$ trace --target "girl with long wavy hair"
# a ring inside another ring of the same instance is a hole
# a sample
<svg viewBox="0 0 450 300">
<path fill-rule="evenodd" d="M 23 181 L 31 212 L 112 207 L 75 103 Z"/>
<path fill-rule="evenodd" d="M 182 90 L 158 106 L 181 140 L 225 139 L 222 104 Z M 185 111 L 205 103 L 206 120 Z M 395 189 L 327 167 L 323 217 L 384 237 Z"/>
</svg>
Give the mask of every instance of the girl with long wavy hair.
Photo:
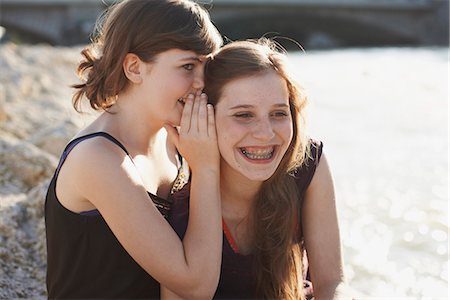
<svg viewBox="0 0 450 300">
<path fill-rule="evenodd" d="M 308 137 L 305 128 L 305 108 L 307 100 L 303 92 L 288 73 L 285 64 L 285 55 L 269 38 L 256 41 L 245 41 L 233 42 L 225 46 L 207 62 L 205 69 L 205 91 L 214 106 L 219 150 L 221 155 L 220 168 L 220 182 L 223 230 L 223 245 L 221 277 L 214 299 L 304 299 L 312 297 L 312 289 L 307 280 L 312 279 L 315 299 L 332 299 L 343 295 L 338 293 L 344 285 L 344 281 L 338 225 L 332 176 L 325 156 L 322 150 L 323 144 Z M 181 238 L 185 235 L 186 226 L 189 214 L 189 184 L 175 195 L 174 206 L 168 219 Z M 169 289 L 163 289 L 163 294 L 177 298 Z M 309 261 L 310 276 L 306 275 Z"/>
</svg>

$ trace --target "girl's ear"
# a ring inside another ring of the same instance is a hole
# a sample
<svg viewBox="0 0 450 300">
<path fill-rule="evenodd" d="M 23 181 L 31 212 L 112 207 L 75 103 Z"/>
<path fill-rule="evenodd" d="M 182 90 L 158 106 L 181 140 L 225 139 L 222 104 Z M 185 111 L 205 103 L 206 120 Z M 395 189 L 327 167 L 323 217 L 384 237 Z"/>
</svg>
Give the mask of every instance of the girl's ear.
<svg viewBox="0 0 450 300">
<path fill-rule="evenodd" d="M 126 77 L 133 83 L 138 84 L 142 82 L 143 80 L 142 75 L 143 75 L 142 71 L 145 64 L 144 63 L 137 55 L 132 53 L 128 53 L 125 57 L 123 61 L 123 69 Z"/>
</svg>

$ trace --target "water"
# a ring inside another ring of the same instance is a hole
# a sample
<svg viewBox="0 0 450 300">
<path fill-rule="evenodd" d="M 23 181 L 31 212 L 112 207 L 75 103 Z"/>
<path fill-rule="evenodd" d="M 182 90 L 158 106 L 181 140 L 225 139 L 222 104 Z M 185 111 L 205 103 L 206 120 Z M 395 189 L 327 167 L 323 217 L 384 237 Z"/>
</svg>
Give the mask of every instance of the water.
<svg viewBox="0 0 450 300">
<path fill-rule="evenodd" d="M 448 299 L 448 231 L 448 81 L 448 48 L 381 48 L 377 49 L 355 49 L 324 51 L 312 51 L 290 54 L 291 69 L 310 97 L 309 122 L 311 135 L 324 141 L 325 150 L 334 174 L 347 279 L 353 287 L 371 299 Z"/>
</svg>

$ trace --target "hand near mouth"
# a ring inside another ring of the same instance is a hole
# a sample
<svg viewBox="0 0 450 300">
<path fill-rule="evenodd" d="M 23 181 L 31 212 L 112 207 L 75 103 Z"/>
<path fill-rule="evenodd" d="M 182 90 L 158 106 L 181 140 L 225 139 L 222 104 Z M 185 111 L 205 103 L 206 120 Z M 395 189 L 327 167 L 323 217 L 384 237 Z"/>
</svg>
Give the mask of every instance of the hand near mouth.
<svg viewBox="0 0 450 300">
<path fill-rule="evenodd" d="M 206 168 L 211 170 L 218 171 L 219 166 L 220 156 L 218 149 L 214 116 L 214 110 L 211 104 L 207 104 L 207 95 L 198 91 L 195 95 L 191 94 L 186 99 L 181 119 L 179 132 L 170 125 L 165 125 L 166 130 L 168 131 L 169 139 L 173 142 L 180 153 L 187 161 L 190 167 L 193 171 Z"/>
</svg>

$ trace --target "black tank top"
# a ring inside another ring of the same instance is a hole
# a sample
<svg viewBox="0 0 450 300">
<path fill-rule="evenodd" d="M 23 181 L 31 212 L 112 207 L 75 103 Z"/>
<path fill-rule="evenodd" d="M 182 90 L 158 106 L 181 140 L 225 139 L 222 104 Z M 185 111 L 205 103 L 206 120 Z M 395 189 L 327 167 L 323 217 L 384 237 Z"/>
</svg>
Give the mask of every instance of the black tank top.
<svg viewBox="0 0 450 300">
<path fill-rule="evenodd" d="M 123 248 L 99 213 L 81 214 L 75 213 L 65 208 L 57 199 L 55 190 L 56 182 L 60 169 L 70 151 L 80 142 L 86 139 L 99 136 L 106 138 L 119 146 L 129 155 L 124 146 L 109 134 L 102 132 L 97 132 L 72 140 L 66 147 L 48 189 L 45 204 L 45 219 L 47 243 L 47 282 L 48 298 L 53 299 L 67 299 L 71 298 L 86 299 L 100 298 L 105 299 L 160 299 L 160 284 L 143 270 Z M 150 197 L 162 214 L 166 216 L 171 206 L 171 202 L 149 193 Z"/>
<path fill-rule="evenodd" d="M 222 260 L 220 277 L 217 289 L 213 299 L 259 299 L 257 296 L 257 277 L 256 264 L 253 254 L 244 255 L 239 254 L 231 235 L 227 232 L 227 228 L 224 222 Z M 306 157 L 305 163 L 294 171 L 290 176 L 293 176 L 297 185 L 299 196 L 299 201 L 303 201 L 304 194 L 313 178 L 316 168 L 322 155 L 323 145 L 321 141 L 310 140 L 310 155 Z M 187 184 L 179 191 L 173 195 L 173 206 L 169 215 L 169 222 L 182 240 L 187 229 L 189 214 L 189 206 L 190 184 Z M 305 265 L 303 270 L 304 290 L 306 299 L 311 299 L 313 296 L 313 290 L 309 275 L 307 272 L 307 263 L 304 258 Z M 300 243 L 304 239 L 300 231 Z"/>
</svg>

